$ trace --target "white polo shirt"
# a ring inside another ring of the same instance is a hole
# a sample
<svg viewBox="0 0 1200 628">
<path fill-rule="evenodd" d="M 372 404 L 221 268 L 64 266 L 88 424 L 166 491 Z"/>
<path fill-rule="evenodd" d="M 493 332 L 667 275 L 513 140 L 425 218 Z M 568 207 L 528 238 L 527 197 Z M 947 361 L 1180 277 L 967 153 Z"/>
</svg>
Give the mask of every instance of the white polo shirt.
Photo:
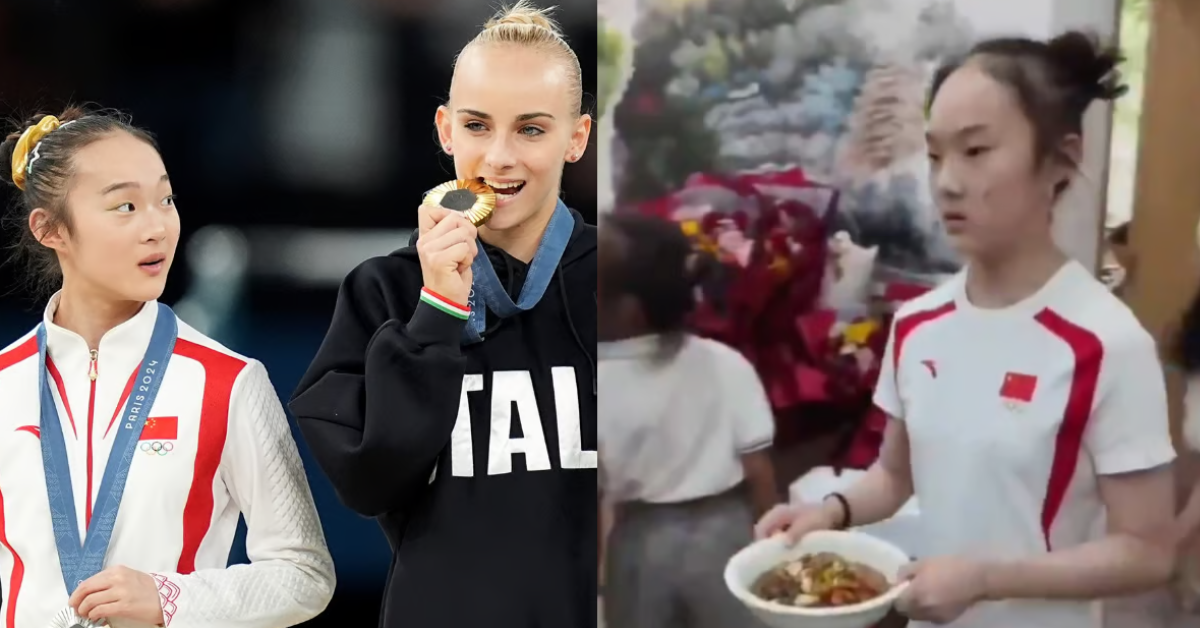
<svg viewBox="0 0 1200 628">
<path fill-rule="evenodd" d="M 714 495 L 728 490 L 745 480 L 740 456 L 770 447 L 774 437 L 774 420 L 765 390 L 753 366 L 737 351 L 716 341 L 688 336 L 678 354 L 665 361 L 657 361 L 659 337 L 646 336 L 623 341 L 599 344 L 599 436 L 602 484 L 606 497 L 614 501 L 638 501 L 652 503 L 677 503 Z"/>
<path fill-rule="evenodd" d="M 1170 463 L 1175 456 L 1169 431 L 1165 385 L 1154 341 L 1128 309 L 1082 266 L 1069 261 L 1038 293 L 1012 307 L 986 310 L 973 307 L 964 295 L 965 270 L 940 287 L 905 304 L 897 314 L 874 399 L 879 407 L 905 423 L 910 441 L 913 484 L 921 506 L 924 544 L 931 555 L 956 555 L 1005 560 L 1073 547 L 1104 535 L 1104 511 L 1096 476 L 1143 470 Z M 1025 600 L 981 604 L 951 625 L 955 628 L 1093 628 L 1097 617 L 1092 603 Z"/>
</svg>

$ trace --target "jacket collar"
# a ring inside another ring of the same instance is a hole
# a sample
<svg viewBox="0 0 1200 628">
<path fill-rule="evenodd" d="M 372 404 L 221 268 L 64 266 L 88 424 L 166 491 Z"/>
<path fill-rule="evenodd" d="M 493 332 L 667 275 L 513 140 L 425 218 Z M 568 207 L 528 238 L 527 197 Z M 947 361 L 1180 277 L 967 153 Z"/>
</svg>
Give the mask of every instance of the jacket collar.
<svg viewBox="0 0 1200 628">
<path fill-rule="evenodd" d="M 157 301 L 151 301 L 144 304 L 134 316 L 106 332 L 100 340 L 97 357 L 115 365 L 126 363 L 132 359 L 140 362 L 148 345 L 158 313 Z M 61 298 L 61 291 L 52 296 L 44 311 L 43 322 L 47 331 L 47 350 L 54 361 L 62 366 L 68 363 L 90 362 L 91 356 L 86 340 L 76 333 L 54 323 L 53 319 Z"/>
</svg>

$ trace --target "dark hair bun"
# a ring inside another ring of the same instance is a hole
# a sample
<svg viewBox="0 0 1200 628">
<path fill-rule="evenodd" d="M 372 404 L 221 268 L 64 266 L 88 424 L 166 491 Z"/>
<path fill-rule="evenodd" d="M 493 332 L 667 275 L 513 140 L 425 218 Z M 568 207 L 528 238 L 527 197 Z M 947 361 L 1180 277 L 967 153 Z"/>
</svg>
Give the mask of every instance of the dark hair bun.
<svg viewBox="0 0 1200 628">
<path fill-rule="evenodd" d="M 1118 47 L 1103 44 L 1095 34 L 1079 31 L 1066 31 L 1047 42 L 1047 55 L 1057 74 L 1059 84 L 1073 86 L 1084 106 L 1095 100 L 1112 101 L 1126 93 L 1129 87 L 1122 83 L 1119 66 L 1125 59 Z"/>
<path fill-rule="evenodd" d="M 8 135 L 0 145 L 0 182 L 11 186 L 16 187 L 12 176 L 12 159 L 15 148 L 22 131 Z"/>
</svg>

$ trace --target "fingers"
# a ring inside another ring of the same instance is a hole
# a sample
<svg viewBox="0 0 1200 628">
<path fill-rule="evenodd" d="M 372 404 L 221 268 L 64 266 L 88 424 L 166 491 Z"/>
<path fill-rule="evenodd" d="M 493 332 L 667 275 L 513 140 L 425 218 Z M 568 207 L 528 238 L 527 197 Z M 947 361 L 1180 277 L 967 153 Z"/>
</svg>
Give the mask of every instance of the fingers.
<svg viewBox="0 0 1200 628">
<path fill-rule="evenodd" d="M 436 256 L 442 259 L 452 259 L 459 262 L 464 258 L 471 260 L 477 251 L 476 232 L 473 226 L 466 226 L 453 229 L 439 236 L 435 236 L 436 227 L 430 234 L 431 240 L 423 246 L 425 255 L 431 259 Z M 452 256 L 444 256 L 446 252 L 452 248 L 458 247 L 458 245 L 465 245 L 460 249 L 455 249 L 463 251 L 460 255 Z"/>
<path fill-rule="evenodd" d="M 894 610 L 903 615 L 908 616 L 912 613 L 913 605 L 912 588 L 908 587 L 898 596 L 894 605 Z"/>
<path fill-rule="evenodd" d="M 764 539 L 787 529 L 792 521 L 793 513 L 790 506 L 784 504 L 780 504 L 773 507 L 756 523 L 754 531 L 756 539 Z"/>
<path fill-rule="evenodd" d="M 90 594 L 82 600 L 76 610 L 79 615 L 90 619 L 96 619 L 109 616 L 100 614 L 96 611 L 105 606 L 114 606 L 120 599 L 118 592 L 114 589 L 110 588 Z"/>
<path fill-rule="evenodd" d="M 786 529 L 786 542 L 789 547 L 797 544 L 807 534 L 813 530 L 807 526 L 797 525 L 794 520 Z"/>
<path fill-rule="evenodd" d="M 921 566 L 921 561 L 913 561 L 901 567 L 898 573 L 898 580 L 905 581 L 915 578 Z"/>
<path fill-rule="evenodd" d="M 903 565 L 898 572 L 898 582 L 909 583 L 909 584 L 897 599 L 895 606 L 895 610 L 899 613 L 914 620 L 914 614 L 920 615 L 918 606 L 915 595 L 916 588 L 912 582 L 917 576 L 922 566 L 921 561 L 913 561 L 913 562 Z"/>
<path fill-rule="evenodd" d="M 439 237 L 456 229 L 463 228 L 475 230 L 474 225 L 462 214 L 458 212 L 450 212 L 429 229 L 420 233 L 418 242 L 435 240 Z"/>
<path fill-rule="evenodd" d="M 449 266 L 453 265 L 457 272 L 461 273 L 470 266 L 478 252 L 477 237 L 477 228 L 464 216 L 456 211 L 446 216 L 418 239 L 417 245 L 418 251 L 425 264 L 429 264 L 436 267 Z"/>
<path fill-rule="evenodd" d="M 463 242 L 451 246 L 430 256 L 429 263 L 435 267 L 449 266 L 451 264 L 455 264 L 456 271 L 461 272 L 464 267 L 469 268 L 473 260 L 472 247 L 469 242 Z"/>
<path fill-rule="evenodd" d="M 424 237 L 426 233 L 436 225 L 443 221 L 446 216 L 456 212 L 452 212 L 444 207 L 422 204 L 418 209 L 418 227 L 419 237 Z"/>
<path fill-rule="evenodd" d="M 118 617 L 122 617 L 129 614 L 129 607 L 123 602 L 118 601 L 103 604 L 98 606 L 92 610 L 90 614 L 79 613 L 80 615 L 94 621 L 104 619 L 110 619 Z"/>
<path fill-rule="evenodd" d="M 457 270 L 464 282 L 468 284 L 471 283 L 472 277 L 471 270 L 473 262 L 478 253 L 477 248 L 472 241 L 472 248 L 467 257 L 459 261 L 459 264 Z"/>
<path fill-rule="evenodd" d="M 104 571 L 86 580 L 80 584 L 71 596 L 69 600 L 69 606 L 76 608 L 91 594 L 111 588 L 112 582 L 111 574 L 107 571 Z"/>
</svg>

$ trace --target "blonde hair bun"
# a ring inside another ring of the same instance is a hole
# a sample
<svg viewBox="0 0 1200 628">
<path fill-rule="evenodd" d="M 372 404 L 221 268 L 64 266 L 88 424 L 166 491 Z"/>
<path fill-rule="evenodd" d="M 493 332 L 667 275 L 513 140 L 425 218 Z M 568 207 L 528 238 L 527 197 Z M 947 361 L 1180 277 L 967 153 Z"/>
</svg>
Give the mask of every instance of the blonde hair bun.
<svg viewBox="0 0 1200 628">
<path fill-rule="evenodd" d="M 575 115 L 582 114 L 582 73 L 577 56 L 567 43 L 559 25 L 549 16 L 554 7 L 540 8 L 530 0 L 519 0 L 516 4 L 499 10 L 485 26 L 464 49 L 492 44 L 522 47 L 546 53 L 563 64 L 569 75 L 569 98 Z"/>
<path fill-rule="evenodd" d="M 510 26 L 517 27 L 535 27 L 549 31 L 558 37 L 562 37 L 562 33 L 557 23 L 549 17 L 554 7 L 541 9 L 528 0 L 519 0 L 515 5 L 503 8 L 485 24 L 484 31 Z"/>
</svg>

